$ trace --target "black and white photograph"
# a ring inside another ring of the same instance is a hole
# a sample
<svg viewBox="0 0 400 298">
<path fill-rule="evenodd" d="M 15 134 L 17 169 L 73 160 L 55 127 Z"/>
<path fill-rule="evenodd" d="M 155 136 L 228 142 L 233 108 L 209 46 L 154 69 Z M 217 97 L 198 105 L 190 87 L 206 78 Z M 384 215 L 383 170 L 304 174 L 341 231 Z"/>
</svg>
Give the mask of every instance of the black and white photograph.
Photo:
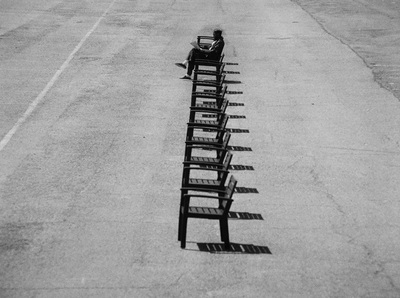
<svg viewBox="0 0 400 298">
<path fill-rule="evenodd" d="M 0 0 L 0 298 L 378 298 L 400 298 L 400 0 Z"/>
</svg>

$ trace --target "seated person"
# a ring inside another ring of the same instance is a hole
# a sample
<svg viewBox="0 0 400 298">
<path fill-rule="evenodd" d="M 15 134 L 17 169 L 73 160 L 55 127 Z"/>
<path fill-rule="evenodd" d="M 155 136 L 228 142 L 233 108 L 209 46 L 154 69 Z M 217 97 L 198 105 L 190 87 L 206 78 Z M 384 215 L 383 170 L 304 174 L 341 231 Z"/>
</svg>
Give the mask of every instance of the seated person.
<svg viewBox="0 0 400 298">
<path fill-rule="evenodd" d="M 224 40 L 222 36 L 222 31 L 218 29 L 213 31 L 213 41 L 211 45 L 207 48 L 193 48 L 189 53 L 186 60 L 181 63 L 174 63 L 178 66 L 187 69 L 187 74 L 180 79 L 186 79 L 191 80 L 192 72 L 194 68 L 195 60 L 198 59 L 219 60 L 223 50 L 224 46 Z"/>
</svg>

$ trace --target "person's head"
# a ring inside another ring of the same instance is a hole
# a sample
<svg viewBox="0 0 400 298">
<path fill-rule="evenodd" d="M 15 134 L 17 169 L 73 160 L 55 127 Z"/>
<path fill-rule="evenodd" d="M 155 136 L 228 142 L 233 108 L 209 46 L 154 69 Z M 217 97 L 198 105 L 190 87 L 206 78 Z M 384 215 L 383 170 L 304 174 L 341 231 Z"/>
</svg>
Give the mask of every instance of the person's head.
<svg viewBox="0 0 400 298">
<path fill-rule="evenodd" d="M 220 39 L 222 36 L 222 30 L 218 29 L 215 29 L 213 32 L 213 36 L 214 40 Z"/>
</svg>

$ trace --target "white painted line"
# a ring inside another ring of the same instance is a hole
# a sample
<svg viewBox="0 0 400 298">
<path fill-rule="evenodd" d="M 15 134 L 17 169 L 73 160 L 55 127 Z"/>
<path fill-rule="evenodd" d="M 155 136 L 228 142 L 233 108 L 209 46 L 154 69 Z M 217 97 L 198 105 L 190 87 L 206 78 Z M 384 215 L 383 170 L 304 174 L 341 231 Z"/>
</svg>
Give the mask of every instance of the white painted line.
<svg viewBox="0 0 400 298">
<path fill-rule="evenodd" d="M 0 142 L 0 153 L 12 138 L 19 128 L 28 118 L 33 112 L 37 106 L 41 103 L 48 92 L 52 87 L 58 79 L 62 73 L 68 66 L 71 61 L 75 55 L 80 49 L 84 43 L 95 30 L 117 0 L 113 0 L 111 3 L 101 16 L 73 50 L 65 61 L 40 93 L 30 104 L 28 108 L 11 129 L 3 138 Z"/>
</svg>

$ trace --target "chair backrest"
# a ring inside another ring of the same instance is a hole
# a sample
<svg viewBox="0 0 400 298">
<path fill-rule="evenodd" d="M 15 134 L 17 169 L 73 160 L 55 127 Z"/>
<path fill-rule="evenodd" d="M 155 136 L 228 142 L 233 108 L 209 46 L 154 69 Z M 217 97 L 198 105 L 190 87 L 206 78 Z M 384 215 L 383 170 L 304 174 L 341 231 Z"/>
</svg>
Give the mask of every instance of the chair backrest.
<svg viewBox="0 0 400 298">
<path fill-rule="evenodd" d="M 237 181 L 233 175 L 231 175 L 229 182 L 228 181 L 226 196 L 227 198 L 232 199 L 233 194 L 235 190 L 237 183 Z"/>
<path fill-rule="evenodd" d="M 226 132 L 226 126 L 229 119 L 229 117 L 225 117 L 221 123 L 218 129 L 216 136 L 216 138 L 221 145 L 223 142 L 223 138 Z"/>
<path fill-rule="evenodd" d="M 222 89 L 220 94 L 219 94 L 217 99 L 216 97 L 216 102 L 218 107 L 221 108 L 221 107 L 225 100 L 226 102 L 225 96 L 227 92 L 227 85 L 225 85 L 223 89 Z"/>
<path fill-rule="evenodd" d="M 227 99 L 223 99 L 221 106 L 220 105 L 219 109 L 221 113 L 225 113 L 227 108 L 229 104 L 229 100 Z"/>
<path fill-rule="evenodd" d="M 223 54 L 225 53 L 221 53 L 221 55 L 219 61 L 221 63 L 222 63 L 225 55 Z"/>
<path fill-rule="evenodd" d="M 227 123 L 229 119 L 229 116 L 225 114 L 224 113 L 224 117 L 222 119 L 219 124 L 220 126 L 219 125 L 220 129 L 221 129 L 225 130 L 226 128 Z"/>
<path fill-rule="evenodd" d="M 220 126 L 221 126 L 226 122 L 228 121 L 229 117 L 227 114 L 223 113 L 219 114 L 218 114 L 216 118 L 216 124 Z"/>
<path fill-rule="evenodd" d="M 220 78 L 223 74 L 225 66 L 225 64 L 222 64 L 221 67 L 219 67 L 218 71 L 219 73 Z"/>
<path fill-rule="evenodd" d="M 225 85 L 224 86 L 221 90 L 220 94 L 218 94 L 222 97 L 224 97 L 225 96 L 227 92 L 227 87 L 229 86 Z"/>
<path fill-rule="evenodd" d="M 230 132 L 226 132 L 225 136 L 223 140 L 222 145 L 221 147 L 225 149 L 227 149 L 231 136 Z"/>
<path fill-rule="evenodd" d="M 219 112 L 216 117 L 217 119 L 217 121 L 222 121 L 222 119 L 226 117 L 227 118 L 229 118 L 229 114 L 228 116 L 225 112 Z"/>
<path fill-rule="evenodd" d="M 225 160 L 222 169 L 225 172 L 218 172 L 218 180 L 222 181 L 221 182 L 221 185 L 224 185 L 226 181 L 227 176 L 228 176 L 230 164 L 233 156 L 231 152 L 229 151 L 228 151 L 225 157 Z"/>
<path fill-rule="evenodd" d="M 231 176 L 226 189 L 226 193 L 224 197 L 220 199 L 220 208 L 224 209 L 223 216 L 227 216 L 231 205 L 233 200 L 232 199 L 237 184 L 237 180 L 235 179 L 233 175 L 231 175 Z"/>
</svg>

